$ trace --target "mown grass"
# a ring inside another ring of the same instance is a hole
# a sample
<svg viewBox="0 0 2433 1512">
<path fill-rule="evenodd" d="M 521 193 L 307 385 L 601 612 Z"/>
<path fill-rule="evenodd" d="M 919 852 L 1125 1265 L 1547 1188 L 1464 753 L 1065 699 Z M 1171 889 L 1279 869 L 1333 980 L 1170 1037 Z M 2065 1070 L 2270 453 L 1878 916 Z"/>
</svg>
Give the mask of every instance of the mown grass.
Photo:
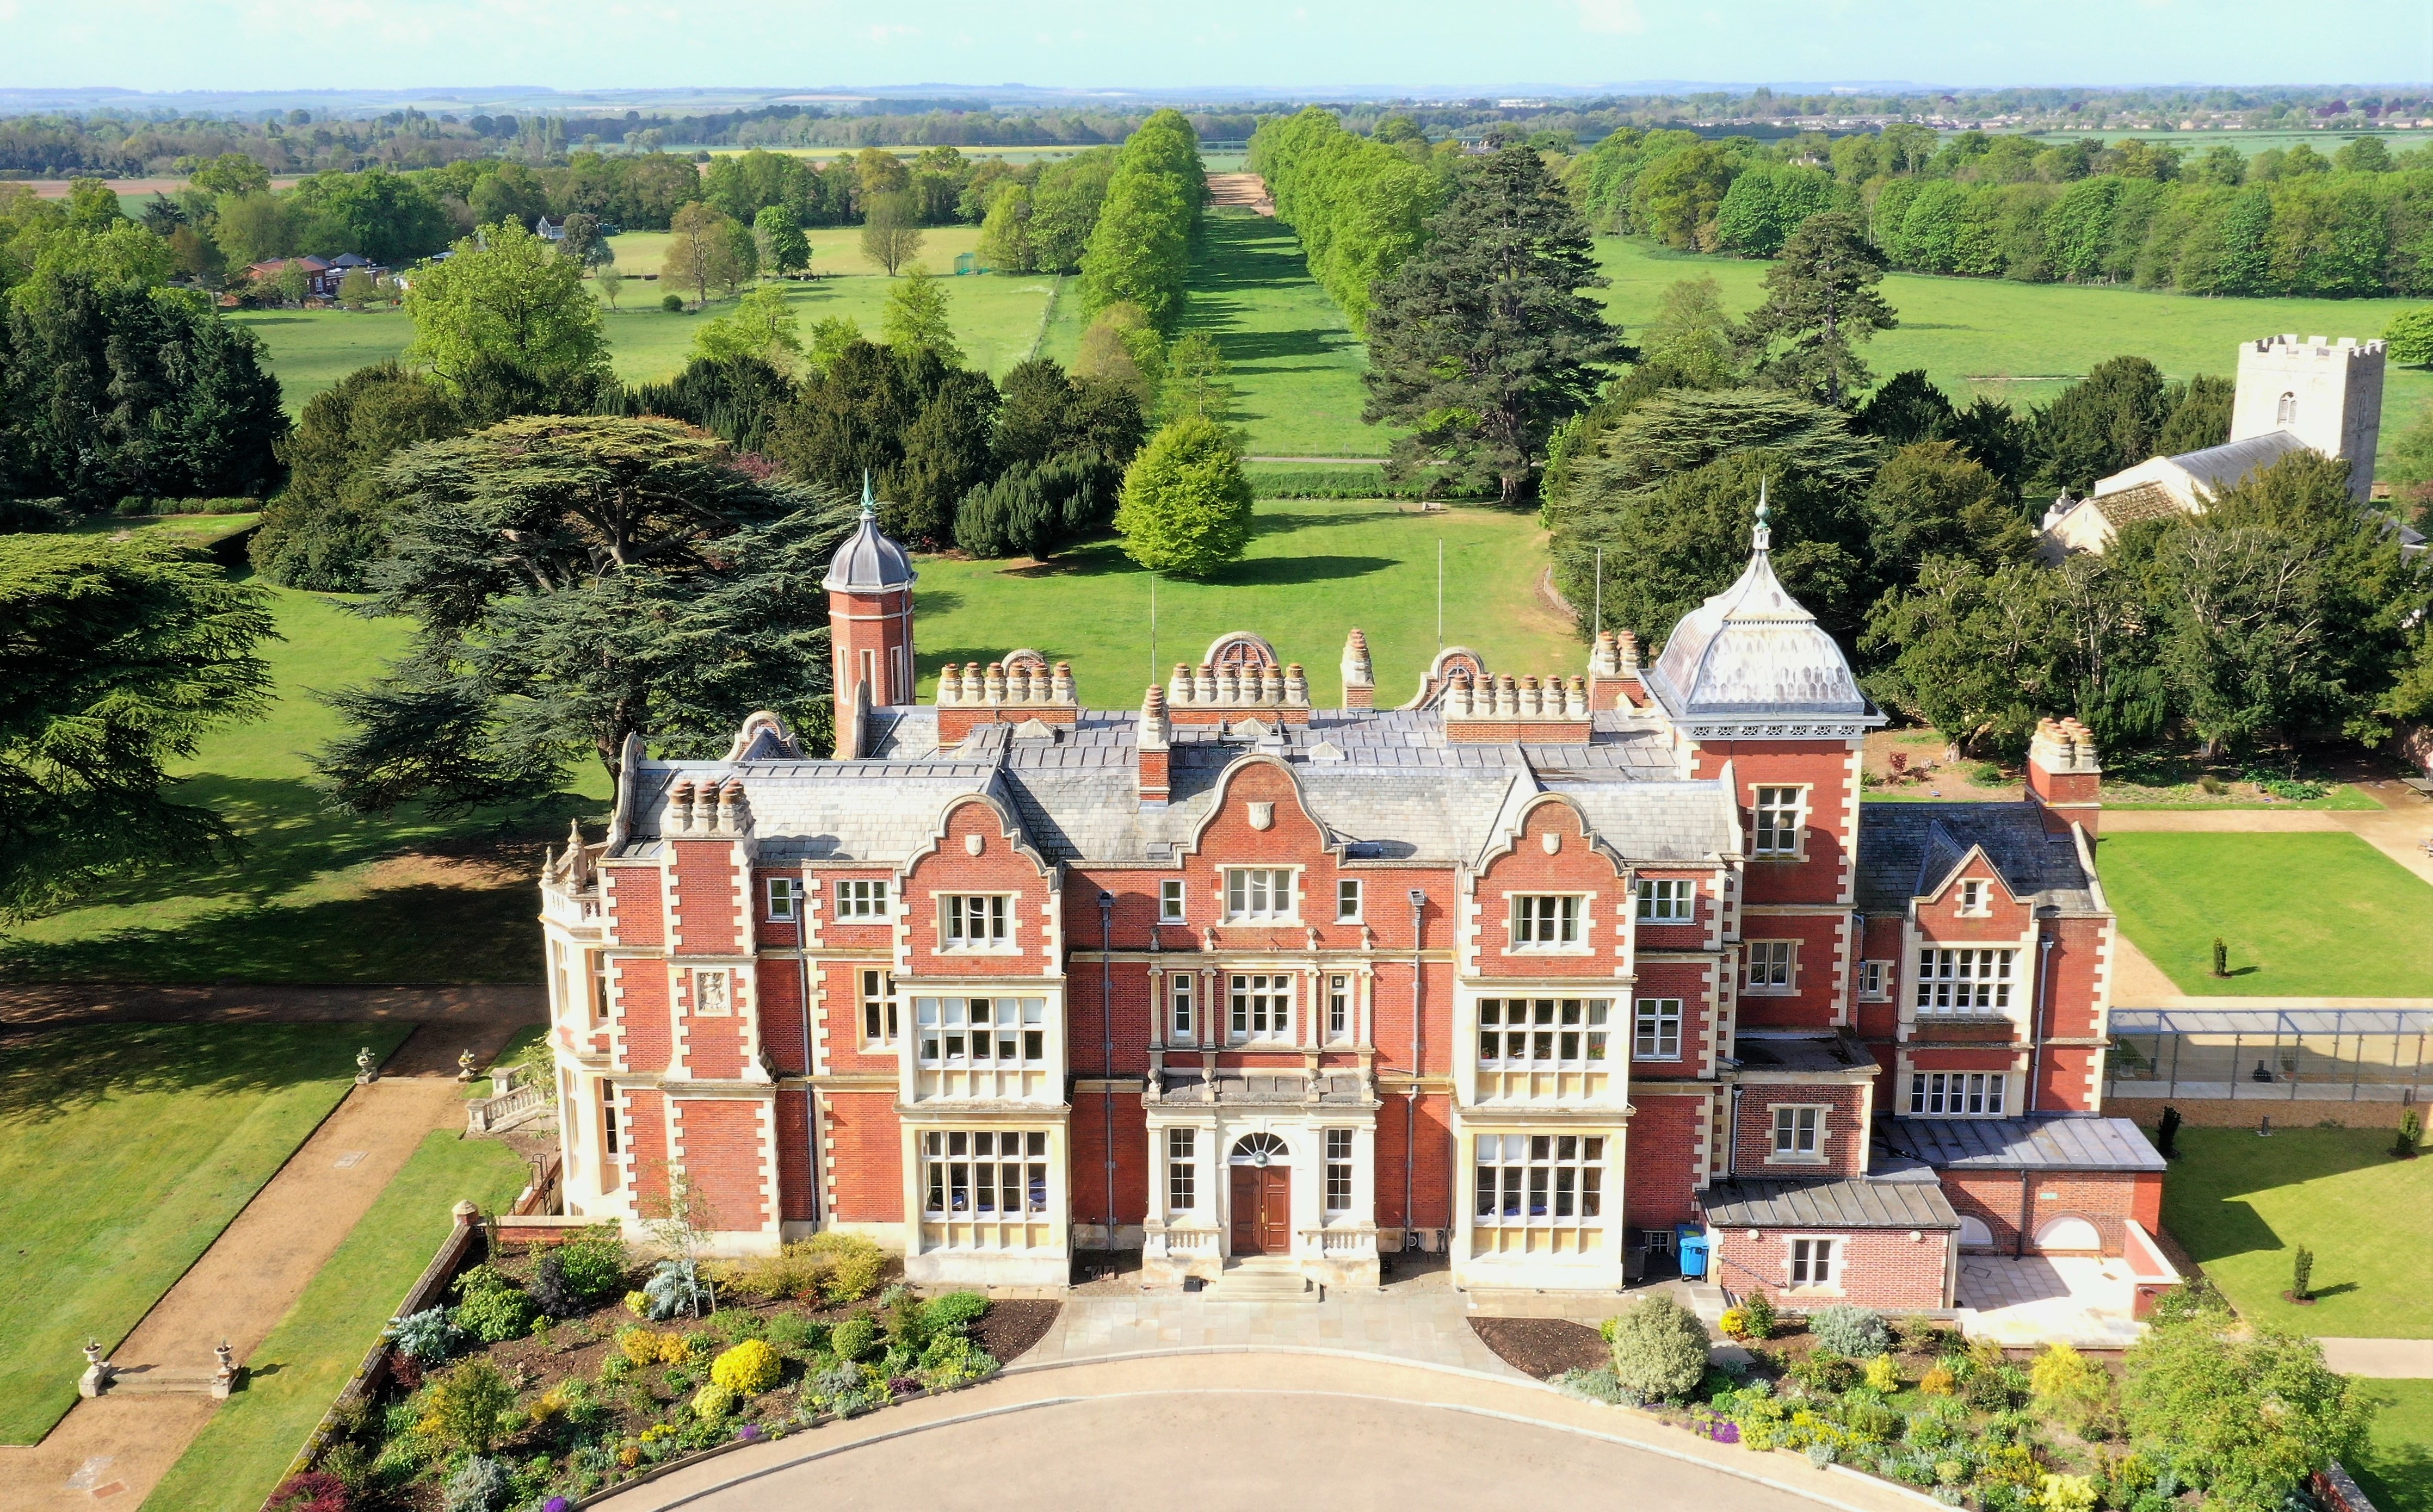
<svg viewBox="0 0 2433 1512">
<path fill-rule="evenodd" d="M 993 661 L 1021 644 L 1073 663 L 1080 696 L 1093 706 L 1135 707 L 1150 677 L 1162 685 L 1176 661 L 1197 662 L 1216 635 L 1246 628 L 1267 636 L 1285 661 L 1304 664 L 1314 702 L 1327 707 L 1340 701 L 1339 658 L 1348 629 L 1361 626 L 1370 646 L 1381 705 L 1410 698 L 1437 650 L 1437 547 L 1444 543 L 1444 644 L 1470 644 L 1497 671 L 1541 674 L 1579 671 L 1585 657 L 1564 620 L 1535 600 L 1535 586 L 1544 566 L 1543 534 L 1532 518 L 1469 507 L 1430 514 L 1404 513 L 1388 501 L 1299 501 L 1260 502 L 1248 557 L 1208 583 L 1158 582 L 1153 665 L 1148 579 L 1112 541 L 1094 543 L 1046 564 L 923 558 L 916 596 L 916 635 L 922 698 L 929 699 L 942 662 Z"/>
<path fill-rule="evenodd" d="M 1880 290 L 1898 314 L 1901 325 L 1874 338 L 1862 353 L 1879 378 L 1917 367 L 1960 402 L 1982 392 L 2022 408 L 2046 401 L 2099 362 L 2122 354 L 2146 356 L 2174 381 L 2199 374 L 2235 375 L 2239 343 L 2278 332 L 2379 337 L 2394 314 L 2424 302 L 2413 299 L 2206 298 L 2122 288 L 2017 282 L 1893 273 L 1886 276 Z M 1597 237 L 1597 260 L 1612 286 L 1600 292 L 1611 317 L 1635 333 L 1655 314 L 1665 288 L 1677 280 L 1713 276 L 1728 311 L 1743 313 L 1761 302 L 1767 262 L 1672 252 L 1635 239 Z M 2388 438 L 2433 399 L 2433 370 L 2393 366 L 2386 372 L 2382 425 Z"/>
<path fill-rule="evenodd" d="M 2433 889 L 2355 835 L 2340 833 L 2129 832 L 2103 837 L 2099 858 L 2106 893 L 2129 939 L 2189 995 L 2433 997 L 2433 962 L 2424 945 L 2433 938 Z M 2227 943 L 2231 977 L 2211 977 L 2211 945 L 2217 936 Z"/>
<path fill-rule="evenodd" d="M 2433 1338 L 2433 1298 L 2424 1288 L 2426 1256 L 2433 1248 L 2433 1159 L 2395 1160 L 2389 1154 L 2392 1134 L 2385 1130 L 2283 1129 L 2264 1140 L 2249 1130 L 2182 1128 L 2176 1138 L 2181 1154 L 2165 1177 L 2164 1225 L 2246 1318 L 2321 1337 Z M 2313 1251 L 2315 1305 L 2300 1308 L 2282 1300 L 2292 1282 L 2292 1251 L 2302 1244 Z"/>
<path fill-rule="evenodd" d="M 371 681 L 408 642 L 404 621 L 362 620 L 333 597 L 272 588 L 274 611 L 282 638 L 263 648 L 278 688 L 268 718 L 217 732 L 184 770 L 177 795 L 221 811 L 246 840 L 242 855 L 220 864 L 155 870 L 100 889 L 77 907 L 13 926 L 0 940 L 0 980 L 376 983 L 538 981 L 541 954 L 526 858 L 537 862 L 536 841 L 562 837 L 570 811 L 596 812 L 608 793 L 604 773 L 590 765 L 576 773 L 579 792 L 536 808 L 442 821 L 414 805 L 388 816 L 359 816 L 334 809 L 316 782 L 313 752 L 338 731 L 336 717 L 314 693 Z"/>
<path fill-rule="evenodd" d="M 453 1203 L 469 1199 L 488 1213 L 510 1203 L 528 1177 L 527 1168 L 509 1145 L 434 1130 L 424 1141 L 249 1360 L 247 1388 L 229 1399 L 142 1504 L 179 1512 L 252 1512 L 261 1505 L 452 1227 Z"/>
<path fill-rule="evenodd" d="M 383 1056 L 404 1037 L 408 1026 L 312 1025 L 119 1025 L 65 1028 L 0 1045 L 0 1231 L 13 1253 L 0 1271 L 0 1443 L 36 1443 L 77 1401 L 77 1348 L 89 1334 L 113 1349 L 214 1240 L 351 1087 L 356 1049 L 366 1043 Z"/>
<path fill-rule="evenodd" d="M 2347 1466 L 2379 1512 L 2433 1512 L 2433 1380 L 2371 1380 L 2358 1383 L 2362 1393 L 2377 1405 L 2369 1448 L 2361 1460 Z"/>
</svg>

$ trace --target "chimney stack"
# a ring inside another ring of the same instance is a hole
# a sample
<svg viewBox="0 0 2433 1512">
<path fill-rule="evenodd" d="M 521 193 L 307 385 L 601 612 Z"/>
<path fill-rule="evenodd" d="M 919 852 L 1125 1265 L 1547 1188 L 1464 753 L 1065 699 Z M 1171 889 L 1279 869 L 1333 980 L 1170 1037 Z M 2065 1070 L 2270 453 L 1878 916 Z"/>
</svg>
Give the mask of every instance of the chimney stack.
<svg viewBox="0 0 2433 1512">
<path fill-rule="evenodd" d="M 2029 749 L 2025 784 L 2030 798 L 2039 805 L 2047 830 L 2056 834 L 2066 834 L 2072 824 L 2083 825 L 2091 837 L 2099 831 L 2101 807 L 2100 790 L 2101 771 L 2092 732 L 2074 718 L 2040 720 Z"/>
<path fill-rule="evenodd" d="M 1139 714 L 1136 731 L 1139 802 L 1142 807 L 1164 807 L 1170 795 L 1169 761 L 1170 751 L 1165 690 L 1153 685 L 1147 688 Z"/>
<path fill-rule="evenodd" d="M 1355 626 L 1349 633 L 1342 655 L 1341 673 L 1343 688 L 1343 707 L 1348 710 L 1374 708 L 1375 692 L 1372 665 L 1364 633 Z"/>
<path fill-rule="evenodd" d="M 1642 680 L 1639 645 L 1633 631 L 1601 631 L 1591 650 L 1588 678 L 1590 704 L 1593 710 L 1644 707 L 1648 701 Z"/>
</svg>

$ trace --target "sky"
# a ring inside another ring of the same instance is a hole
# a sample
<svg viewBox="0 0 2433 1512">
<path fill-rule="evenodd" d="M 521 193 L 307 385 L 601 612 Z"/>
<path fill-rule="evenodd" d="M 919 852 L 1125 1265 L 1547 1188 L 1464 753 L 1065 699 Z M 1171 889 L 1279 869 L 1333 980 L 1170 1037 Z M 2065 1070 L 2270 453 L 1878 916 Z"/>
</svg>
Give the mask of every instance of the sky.
<svg viewBox="0 0 2433 1512">
<path fill-rule="evenodd" d="M 2201 83 L 2415 83 L 2433 81 L 2433 5 L 2424 0 L 1232 0 L 1178 5 L 1127 1 L 802 0 L 777 7 L 614 0 L 0 0 L 0 87 L 264 90 L 537 85 L 559 89 L 1019 83 L 1058 88 L 1377 90 L 1447 93 L 1651 80 L 1771 84 L 1898 81 L 1944 85 Z"/>
</svg>

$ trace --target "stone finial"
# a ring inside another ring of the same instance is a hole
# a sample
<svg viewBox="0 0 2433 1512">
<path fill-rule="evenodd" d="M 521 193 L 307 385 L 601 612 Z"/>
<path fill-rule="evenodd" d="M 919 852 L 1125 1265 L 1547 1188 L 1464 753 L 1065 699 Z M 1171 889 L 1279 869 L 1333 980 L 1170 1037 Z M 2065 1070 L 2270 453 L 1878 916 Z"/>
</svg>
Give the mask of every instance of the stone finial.
<svg viewBox="0 0 2433 1512">
<path fill-rule="evenodd" d="M 579 819 L 570 820 L 567 852 L 563 863 L 563 874 L 570 889 L 580 891 L 588 885 L 591 879 L 590 859 L 584 841 Z"/>
</svg>

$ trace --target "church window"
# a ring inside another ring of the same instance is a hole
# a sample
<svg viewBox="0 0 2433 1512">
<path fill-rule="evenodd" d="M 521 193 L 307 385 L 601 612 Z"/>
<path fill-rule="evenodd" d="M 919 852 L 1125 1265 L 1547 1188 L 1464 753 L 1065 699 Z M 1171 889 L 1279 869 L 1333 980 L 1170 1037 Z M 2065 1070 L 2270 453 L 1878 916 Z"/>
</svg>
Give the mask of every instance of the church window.
<svg viewBox="0 0 2433 1512">
<path fill-rule="evenodd" d="M 2293 392 L 2286 392 L 2279 398 L 2276 414 L 2276 424 L 2282 426 L 2290 426 L 2296 422 L 2296 399 Z"/>
</svg>

